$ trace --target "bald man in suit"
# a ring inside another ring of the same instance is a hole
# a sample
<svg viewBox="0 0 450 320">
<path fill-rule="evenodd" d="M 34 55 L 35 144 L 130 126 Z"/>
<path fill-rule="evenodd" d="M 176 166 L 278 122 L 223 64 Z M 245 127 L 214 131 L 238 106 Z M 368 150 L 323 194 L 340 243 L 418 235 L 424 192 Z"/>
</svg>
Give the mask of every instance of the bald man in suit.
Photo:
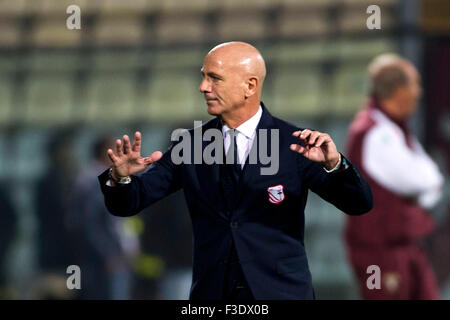
<svg viewBox="0 0 450 320">
<path fill-rule="evenodd" d="M 190 299 L 239 300 L 268 299 L 314 299 L 314 293 L 304 245 L 304 210 L 309 189 L 348 214 L 359 215 L 371 210 L 372 200 L 370 188 L 358 171 L 338 150 L 328 134 L 301 128 L 272 116 L 260 99 L 266 71 L 264 60 L 258 50 L 249 44 L 241 42 L 231 42 L 216 46 L 206 56 L 201 69 L 202 79 L 199 89 L 206 101 L 207 112 L 215 118 L 188 132 L 184 139 L 190 139 L 191 154 L 199 153 L 193 140 L 196 130 L 203 134 L 209 130 L 219 132 L 224 155 L 216 155 L 220 162 L 195 164 L 191 160 L 175 164 L 172 153 L 183 142 L 177 141 L 163 154 L 158 151 L 147 157 L 141 157 L 141 134 L 136 131 L 133 144 L 126 135 L 116 141 L 115 150 L 107 150 L 113 166 L 99 177 L 106 204 L 112 214 L 122 216 L 133 215 L 172 192 L 183 188 L 189 209 L 193 227 L 193 275 Z M 258 153 L 256 162 L 251 160 L 252 151 L 257 149 L 257 140 L 266 142 L 267 150 L 273 150 L 281 165 L 268 174 L 263 174 L 266 165 Z M 265 140 L 259 135 L 262 129 L 270 133 Z M 204 140 L 200 150 L 204 155 L 207 145 Z"/>
</svg>

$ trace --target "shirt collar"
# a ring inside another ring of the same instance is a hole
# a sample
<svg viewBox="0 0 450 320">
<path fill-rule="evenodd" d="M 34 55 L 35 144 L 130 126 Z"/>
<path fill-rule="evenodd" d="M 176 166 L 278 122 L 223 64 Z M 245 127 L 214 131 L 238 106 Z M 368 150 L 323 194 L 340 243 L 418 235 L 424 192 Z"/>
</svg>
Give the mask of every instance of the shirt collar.
<svg viewBox="0 0 450 320">
<path fill-rule="evenodd" d="M 261 118 L 262 114 L 262 108 L 260 104 L 258 111 L 257 110 L 256 114 L 236 128 L 237 131 L 245 136 L 249 139 L 252 137 Z M 230 128 L 225 124 L 222 127 L 222 131 L 224 138 Z"/>
</svg>

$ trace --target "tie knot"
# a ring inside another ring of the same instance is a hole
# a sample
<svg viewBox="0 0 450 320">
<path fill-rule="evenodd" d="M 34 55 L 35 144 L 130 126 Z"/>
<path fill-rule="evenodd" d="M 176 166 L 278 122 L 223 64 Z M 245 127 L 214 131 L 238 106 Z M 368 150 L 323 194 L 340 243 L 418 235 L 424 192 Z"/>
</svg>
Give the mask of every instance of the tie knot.
<svg viewBox="0 0 450 320">
<path fill-rule="evenodd" d="M 238 130 L 234 129 L 230 129 L 225 133 L 228 135 L 232 138 L 235 139 L 237 136 L 239 132 Z"/>
</svg>

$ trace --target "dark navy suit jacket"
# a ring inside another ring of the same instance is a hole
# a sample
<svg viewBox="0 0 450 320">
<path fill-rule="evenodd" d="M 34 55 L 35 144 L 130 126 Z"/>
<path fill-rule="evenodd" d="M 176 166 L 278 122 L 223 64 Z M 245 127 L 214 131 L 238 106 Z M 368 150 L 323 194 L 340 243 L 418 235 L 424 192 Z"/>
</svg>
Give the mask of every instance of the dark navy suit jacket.
<svg viewBox="0 0 450 320">
<path fill-rule="evenodd" d="M 220 192 L 219 164 L 173 164 L 170 153 L 174 143 L 160 160 L 152 165 L 143 173 L 132 177 L 131 184 L 114 187 L 105 186 L 109 176 L 106 170 L 99 178 L 107 207 L 114 216 L 130 216 L 136 214 L 146 207 L 175 191 L 183 187 L 193 226 L 193 279 L 189 299 L 222 299 L 225 265 L 229 256 L 233 240 L 245 276 L 255 299 L 314 299 L 311 277 L 304 247 L 304 210 L 309 189 L 347 214 L 360 215 L 372 209 L 372 196 L 369 185 L 350 162 L 347 169 L 332 173 L 326 173 L 321 165 L 308 160 L 290 149 L 290 144 L 300 142 L 291 134 L 300 128 L 272 116 L 263 105 L 263 113 L 257 129 L 279 129 L 280 167 L 275 175 L 260 175 L 261 163 L 253 164 L 246 163 L 243 170 L 237 208 L 234 212 L 228 212 Z M 283 185 L 284 200 L 278 203 L 269 202 L 268 187 Z M 216 118 L 204 123 L 200 129 L 221 128 L 220 120 Z"/>
</svg>

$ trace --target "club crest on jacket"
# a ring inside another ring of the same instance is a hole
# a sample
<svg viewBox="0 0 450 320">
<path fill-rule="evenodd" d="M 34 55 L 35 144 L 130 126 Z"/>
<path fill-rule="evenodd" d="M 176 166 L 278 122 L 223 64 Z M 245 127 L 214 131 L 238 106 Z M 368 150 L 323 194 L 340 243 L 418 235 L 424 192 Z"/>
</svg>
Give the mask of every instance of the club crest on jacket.
<svg viewBox="0 0 450 320">
<path fill-rule="evenodd" d="M 283 192 L 284 186 L 282 185 L 275 185 L 277 186 L 272 186 L 267 188 L 269 202 L 273 203 L 274 204 L 278 204 L 282 202 L 285 198 L 284 190 Z"/>
</svg>

